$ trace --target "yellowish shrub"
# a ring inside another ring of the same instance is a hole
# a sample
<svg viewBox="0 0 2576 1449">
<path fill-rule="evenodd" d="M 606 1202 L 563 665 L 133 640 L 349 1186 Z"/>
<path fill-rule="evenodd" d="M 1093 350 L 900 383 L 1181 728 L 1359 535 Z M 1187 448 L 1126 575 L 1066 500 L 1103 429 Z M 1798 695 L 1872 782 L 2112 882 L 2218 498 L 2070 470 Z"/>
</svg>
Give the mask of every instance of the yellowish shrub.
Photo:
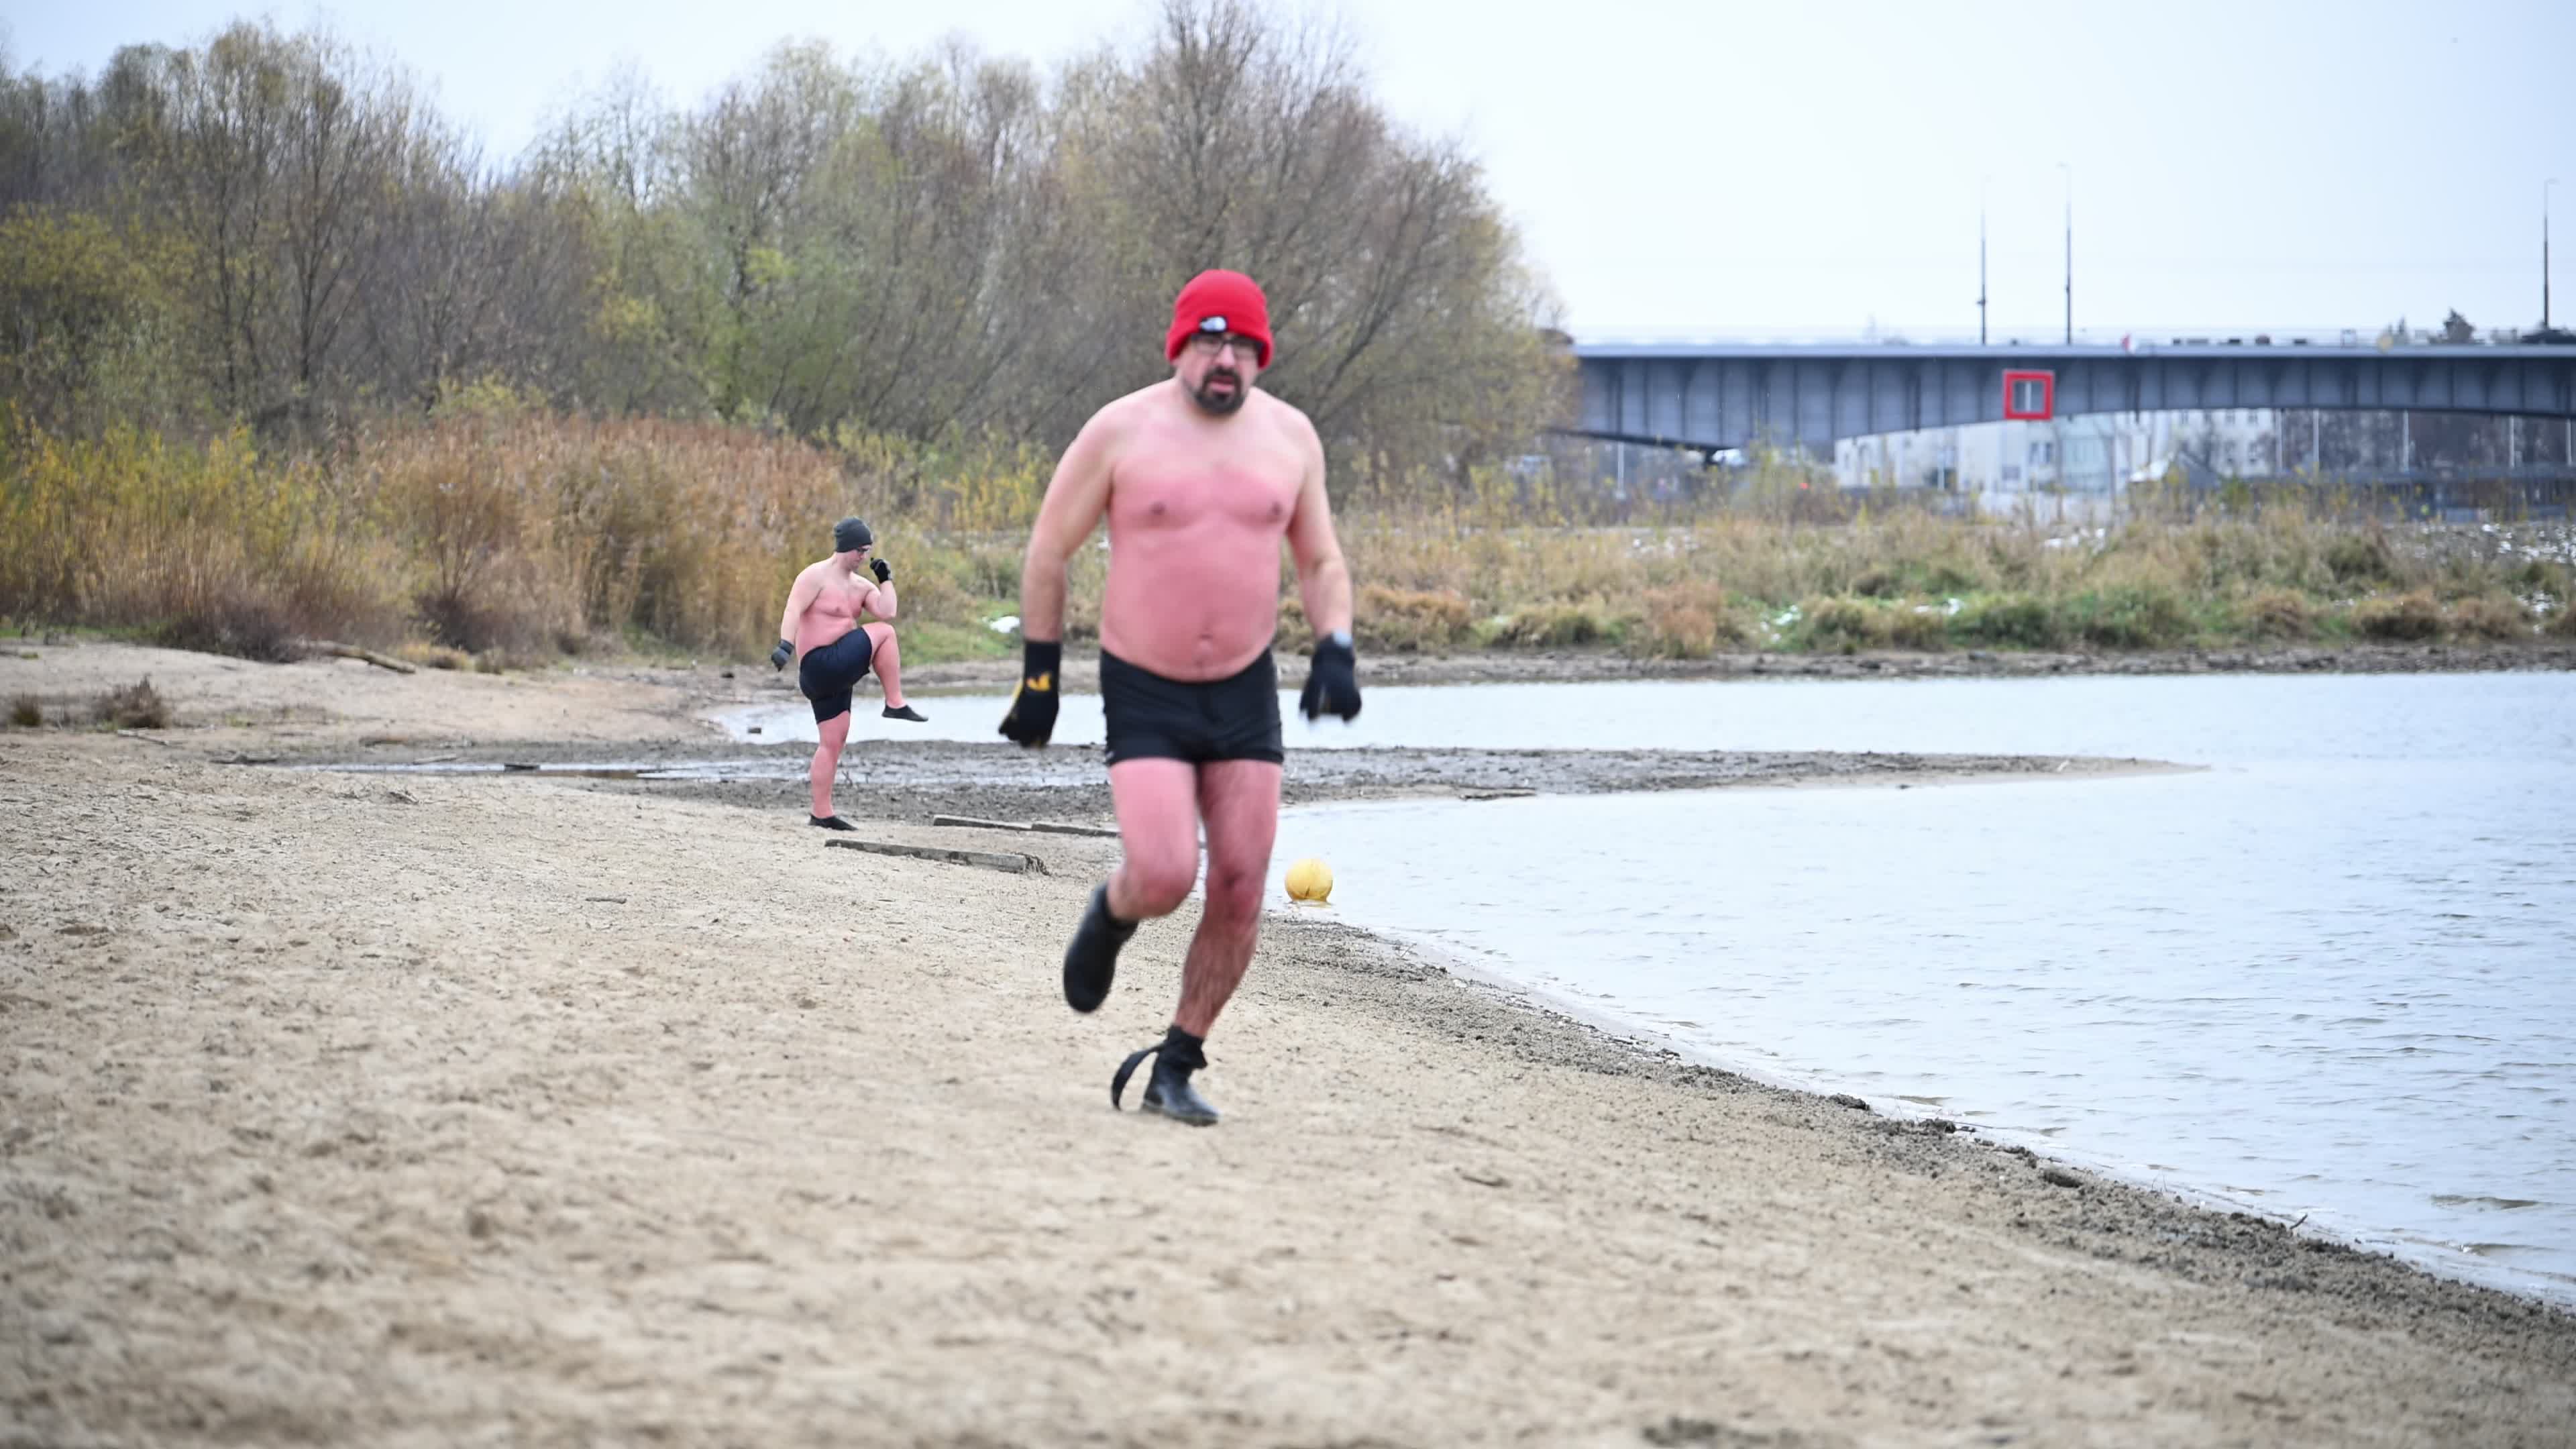
<svg viewBox="0 0 2576 1449">
<path fill-rule="evenodd" d="M 2246 600 L 2241 611 L 2247 628 L 2258 637 L 2277 640 L 2302 640 L 2312 637 L 2316 629 L 2315 609 L 2307 596 L 2293 589 L 2269 588 L 2257 591 Z"/>
<path fill-rule="evenodd" d="M 2364 600 L 2354 609 L 2353 620 L 2356 631 L 2366 638 L 2383 641 L 2419 641 L 2437 638 L 2443 629 L 2444 617 L 2440 606 L 2429 592 L 2420 590 L 2397 596 L 2379 596 Z"/>
<path fill-rule="evenodd" d="M 2447 623 L 2452 633 L 2465 637 L 2492 640 L 2526 639 L 2533 633 L 2530 617 L 2519 603 L 2510 598 L 2490 594 L 2456 600 L 2449 606 Z"/>
</svg>

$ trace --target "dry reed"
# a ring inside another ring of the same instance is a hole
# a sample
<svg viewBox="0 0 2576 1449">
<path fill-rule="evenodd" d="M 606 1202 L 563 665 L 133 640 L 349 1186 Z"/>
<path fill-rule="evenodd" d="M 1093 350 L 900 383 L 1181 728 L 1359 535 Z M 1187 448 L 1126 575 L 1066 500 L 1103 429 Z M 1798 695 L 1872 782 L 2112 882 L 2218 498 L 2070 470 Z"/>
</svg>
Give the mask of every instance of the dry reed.
<svg viewBox="0 0 2576 1449">
<path fill-rule="evenodd" d="M 19 427 L 0 436 L 0 613 L 275 659 L 309 636 L 411 650 L 426 662 L 485 669 L 600 648 L 662 647 L 755 656 L 769 640 L 794 571 L 824 554 L 833 519 L 868 516 L 897 572 L 909 655 L 925 659 L 1008 648 L 984 623 L 1015 611 L 1021 552 L 1052 461 L 1024 447 L 962 443 L 932 448 L 845 434 L 826 447 L 745 428 L 669 421 L 568 419 L 489 404 L 353 435 L 328 454 L 269 458 L 236 433 L 189 445 L 128 429 L 76 443 Z M 1366 648 L 1383 652 L 1502 648 L 1610 648 L 1674 659 L 1733 649 L 2150 648 L 2251 640 L 2513 638 L 2574 633 L 2569 538 L 2527 531 L 2406 529 L 2284 500 L 2247 514 L 2143 515 L 2105 526 L 1939 514 L 1886 495 L 1815 490 L 1806 473 L 1765 464 L 1728 493 L 1668 509 L 1657 523 L 1611 522 L 1601 495 L 1479 473 L 1467 487 L 1345 501 L 1340 520 Z M 1075 557 L 1067 635 L 1094 638 L 1106 552 L 1096 542 Z M 1284 563 L 1282 642 L 1300 642 L 1305 625 Z"/>
</svg>

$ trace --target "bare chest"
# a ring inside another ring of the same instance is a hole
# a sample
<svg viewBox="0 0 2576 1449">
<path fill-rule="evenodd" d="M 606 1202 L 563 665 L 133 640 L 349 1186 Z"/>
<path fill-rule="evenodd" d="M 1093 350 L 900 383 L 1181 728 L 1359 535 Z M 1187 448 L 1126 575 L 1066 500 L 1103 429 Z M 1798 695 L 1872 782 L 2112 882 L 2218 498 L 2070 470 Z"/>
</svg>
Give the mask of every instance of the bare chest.
<svg viewBox="0 0 2576 1449">
<path fill-rule="evenodd" d="M 855 617 L 865 605 L 869 590 L 846 573 L 835 573 L 824 578 L 818 587 L 813 607 L 818 612 L 837 617 Z"/>
<path fill-rule="evenodd" d="M 1113 479 L 1109 512 L 1113 532 L 1130 533 L 1177 531 L 1276 538 L 1285 531 L 1297 499 L 1303 471 L 1295 453 L 1287 448 L 1179 446 L 1142 449 L 1122 460 Z"/>
</svg>

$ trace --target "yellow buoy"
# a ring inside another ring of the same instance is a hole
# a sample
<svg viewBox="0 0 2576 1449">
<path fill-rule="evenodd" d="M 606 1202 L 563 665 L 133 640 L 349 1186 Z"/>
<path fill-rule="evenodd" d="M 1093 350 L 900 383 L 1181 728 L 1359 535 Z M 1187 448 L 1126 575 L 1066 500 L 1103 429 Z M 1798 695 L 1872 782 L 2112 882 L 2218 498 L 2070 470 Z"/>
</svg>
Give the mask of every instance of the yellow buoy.
<svg viewBox="0 0 2576 1449">
<path fill-rule="evenodd" d="M 1301 902 L 1322 903 L 1327 901 L 1334 884 L 1332 872 L 1323 861 L 1313 858 L 1305 858 L 1292 863 L 1287 869 L 1285 883 L 1290 899 Z"/>
</svg>

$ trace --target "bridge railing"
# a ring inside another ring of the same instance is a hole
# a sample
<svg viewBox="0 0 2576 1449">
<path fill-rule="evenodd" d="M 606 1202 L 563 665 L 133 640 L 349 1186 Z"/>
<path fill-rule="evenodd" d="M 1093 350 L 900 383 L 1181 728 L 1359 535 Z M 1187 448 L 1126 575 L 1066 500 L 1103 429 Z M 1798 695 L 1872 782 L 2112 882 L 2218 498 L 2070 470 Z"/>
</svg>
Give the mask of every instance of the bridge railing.
<svg viewBox="0 0 2576 1449">
<path fill-rule="evenodd" d="M 1577 332 L 1572 339 L 1576 347 L 1709 345 L 1783 347 L 2010 347 L 2051 348 L 2069 345 L 2063 328 L 2019 328 L 1992 332 L 1982 341 L 1974 331 L 1943 325 L 1917 328 L 1865 327 L 1600 329 Z M 2223 325 L 2084 326 L 2075 329 L 2071 344 L 2078 347 L 2127 347 L 2140 350 L 2171 346 L 2378 347 L 2457 345 L 2513 346 L 2536 340 L 2517 327 L 2476 330 L 2466 339 L 2454 339 L 2435 327 L 2249 326 L 2239 323 Z"/>
</svg>

